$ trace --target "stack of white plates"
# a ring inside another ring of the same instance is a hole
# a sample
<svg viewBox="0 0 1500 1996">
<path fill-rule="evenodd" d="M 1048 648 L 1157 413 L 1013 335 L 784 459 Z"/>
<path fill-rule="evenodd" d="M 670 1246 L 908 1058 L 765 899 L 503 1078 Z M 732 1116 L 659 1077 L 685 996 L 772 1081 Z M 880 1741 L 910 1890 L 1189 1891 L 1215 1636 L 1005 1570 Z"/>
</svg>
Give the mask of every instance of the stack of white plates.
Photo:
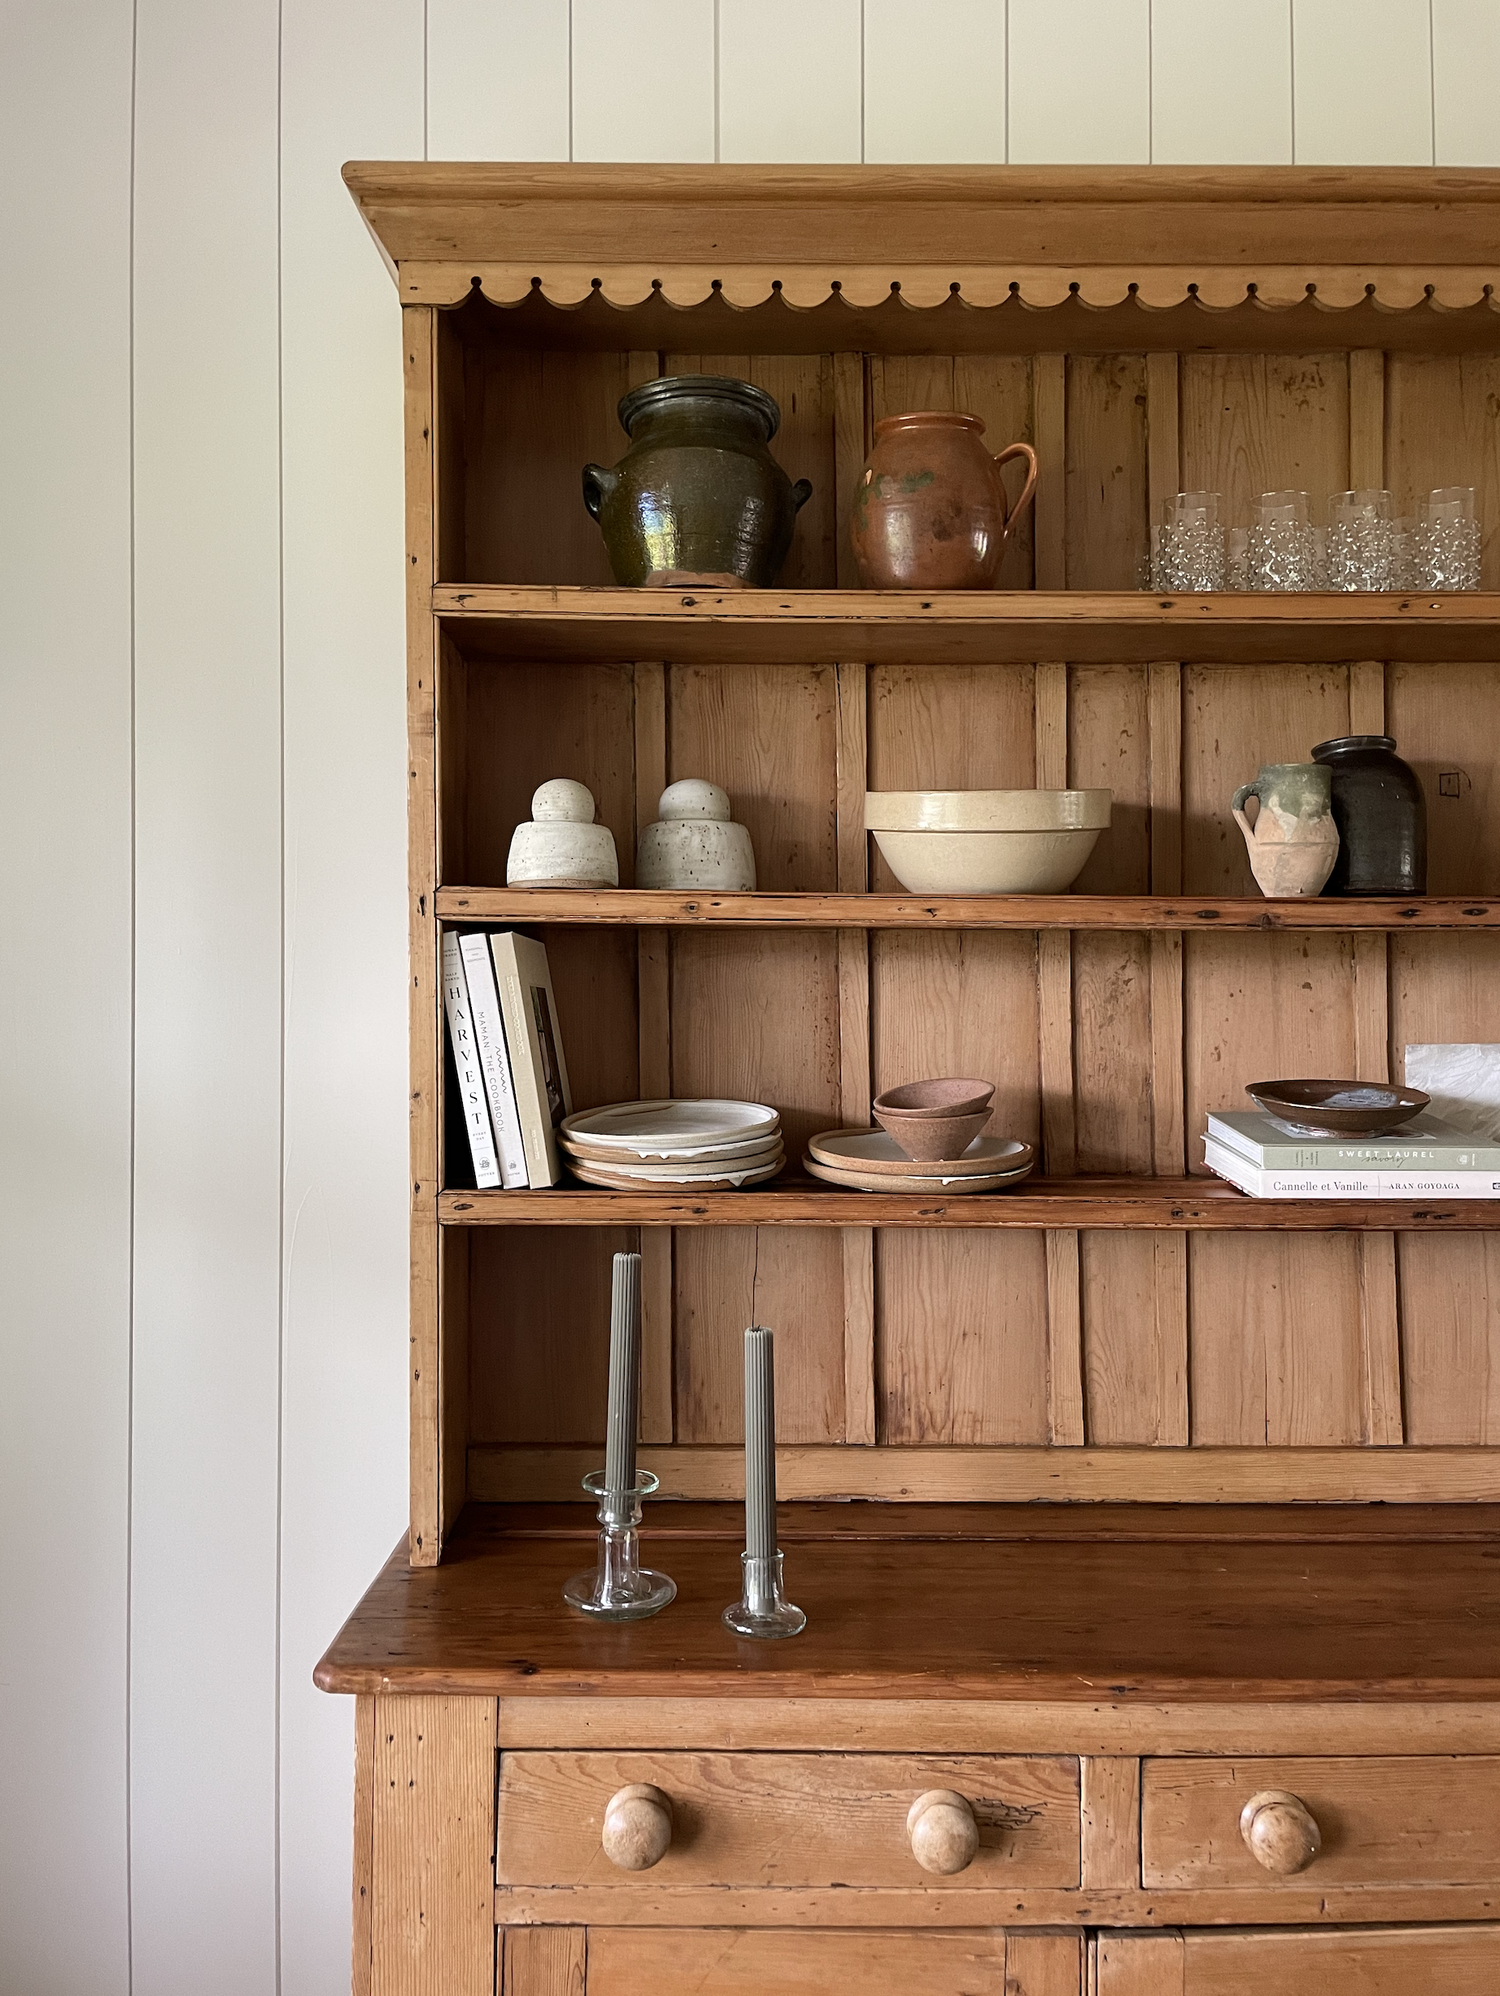
<svg viewBox="0 0 1500 1996">
<path fill-rule="evenodd" d="M 847 1129 L 820 1133 L 811 1139 L 805 1166 L 811 1176 L 845 1188 L 882 1192 L 942 1193 L 949 1197 L 1004 1189 L 1028 1177 L 1035 1165 L 1035 1147 L 1023 1141 L 989 1136 L 977 1137 L 959 1159 L 931 1162 L 911 1160 L 884 1131 Z"/>
<path fill-rule="evenodd" d="M 779 1115 L 773 1107 L 726 1100 L 659 1100 L 622 1103 L 572 1114 L 560 1125 L 559 1142 L 571 1172 L 585 1183 L 619 1190 L 736 1189 L 772 1178 L 785 1162 Z"/>
</svg>

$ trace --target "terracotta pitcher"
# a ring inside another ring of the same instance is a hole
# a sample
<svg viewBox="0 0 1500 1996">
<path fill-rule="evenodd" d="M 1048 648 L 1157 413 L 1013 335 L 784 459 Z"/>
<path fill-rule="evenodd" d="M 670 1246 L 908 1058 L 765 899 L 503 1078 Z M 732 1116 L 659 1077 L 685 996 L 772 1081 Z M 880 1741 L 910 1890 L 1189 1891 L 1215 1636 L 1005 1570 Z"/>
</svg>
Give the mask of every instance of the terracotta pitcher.
<svg viewBox="0 0 1500 1996">
<path fill-rule="evenodd" d="M 1240 786 L 1231 801 L 1231 811 L 1245 838 L 1252 873 L 1263 894 L 1271 898 L 1318 895 L 1328 879 L 1339 851 L 1339 834 L 1332 815 L 1330 772 L 1320 762 L 1263 766 L 1254 782 Z M 1243 808 L 1250 797 L 1258 799 L 1258 812 L 1253 824 Z"/>
<path fill-rule="evenodd" d="M 862 583 L 869 588 L 939 591 L 994 588 L 1007 536 L 1030 503 L 1037 479 L 1037 455 L 1030 445 L 1017 441 L 993 457 L 983 444 L 984 421 L 972 414 L 926 411 L 891 416 L 875 424 L 875 446 L 857 485 L 850 524 L 850 540 Z M 999 467 L 1012 458 L 1026 459 L 1027 479 L 1014 507 L 1009 509 Z"/>
</svg>

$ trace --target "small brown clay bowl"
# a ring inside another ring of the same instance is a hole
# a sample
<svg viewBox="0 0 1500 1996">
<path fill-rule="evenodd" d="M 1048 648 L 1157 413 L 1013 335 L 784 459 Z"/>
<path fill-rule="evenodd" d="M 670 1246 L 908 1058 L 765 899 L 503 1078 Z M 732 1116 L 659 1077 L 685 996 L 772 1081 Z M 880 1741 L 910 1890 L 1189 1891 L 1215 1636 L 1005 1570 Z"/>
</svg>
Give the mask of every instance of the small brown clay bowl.
<svg viewBox="0 0 1500 1996">
<path fill-rule="evenodd" d="M 1427 1106 L 1431 1097 L 1419 1090 L 1349 1080 L 1297 1079 L 1248 1083 L 1245 1091 L 1277 1126 L 1296 1136 L 1382 1136 L 1399 1128 Z"/>
<path fill-rule="evenodd" d="M 932 1162 L 960 1158 L 990 1121 L 990 1108 L 984 1107 L 970 1113 L 907 1115 L 875 1108 L 876 1119 L 899 1148 L 913 1161 Z"/>
<path fill-rule="evenodd" d="M 973 1078 L 959 1077 L 919 1081 L 886 1090 L 875 1098 L 874 1110 L 928 1118 L 974 1113 L 991 1105 L 996 1084 Z"/>
</svg>

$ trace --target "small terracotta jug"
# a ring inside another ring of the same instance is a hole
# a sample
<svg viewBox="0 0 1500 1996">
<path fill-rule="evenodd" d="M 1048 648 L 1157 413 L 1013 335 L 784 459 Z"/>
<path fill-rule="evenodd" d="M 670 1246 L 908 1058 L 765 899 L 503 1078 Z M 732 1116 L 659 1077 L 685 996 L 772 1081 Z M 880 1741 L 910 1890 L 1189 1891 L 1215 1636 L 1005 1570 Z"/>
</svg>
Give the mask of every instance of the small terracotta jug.
<svg viewBox="0 0 1500 1996">
<path fill-rule="evenodd" d="M 1007 536 L 1034 496 L 1038 460 L 1031 445 L 1017 441 L 992 457 L 981 441 L 985 425 L 975 414 L 929 411 L 900 414 L 876 423 L 874 448 L 857 485 L 850 524 L 850 542 L 864 587 L 935 591 L 994 588 Z M 1028 476 L 1014 507 L 1009 509 L 999 467 L 1017 456 L 1027 460 Z"/>
<path fill-rule="evenodd" d="M 1245 838 L 1252 873 L 1263 894 L 1270 898 L 1318 895 L 1329 877 L 1339 850 L 1339 834 L 1332 815 L 1330 772 L 1320 763 L 1264 765 L 1255 780 L 1235 791 L 1230 809 Z M 1259 810 L 1252 825 L 1243 807 L 1251 796 L 1258 800 Z"/>
</svg>

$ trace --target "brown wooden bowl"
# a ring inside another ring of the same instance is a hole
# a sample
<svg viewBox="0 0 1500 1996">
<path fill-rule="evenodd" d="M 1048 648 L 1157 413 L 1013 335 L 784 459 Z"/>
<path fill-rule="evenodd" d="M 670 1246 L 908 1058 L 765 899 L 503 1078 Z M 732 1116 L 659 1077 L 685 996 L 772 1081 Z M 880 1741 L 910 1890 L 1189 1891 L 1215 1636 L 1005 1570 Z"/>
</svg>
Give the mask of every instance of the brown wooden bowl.
<svg viewBox="0 0 1500 1996">
<path fill-rule="evenodd" d="M 1248 1083 L 1245 1091 L 1280 1128 L 1293 1135 L 1310 1137 L 1379 1136 L 1395 1131 L 1426 1107 L 1431 1097 L 1419 1090 L 1351 1080 L 1297 1079 Z"/>
<path fill-rule="evenodd" d="M 995 1091 L 995 1084 L 970 1077 L 955 1077 L 919 1081 L 888 1089 L 876 1097 L 873 1106 L 876 1112 L 889 1111 L 906 1116 L 929 1118 L 973 1113 L 990 1105 Z"/>
</svg>

